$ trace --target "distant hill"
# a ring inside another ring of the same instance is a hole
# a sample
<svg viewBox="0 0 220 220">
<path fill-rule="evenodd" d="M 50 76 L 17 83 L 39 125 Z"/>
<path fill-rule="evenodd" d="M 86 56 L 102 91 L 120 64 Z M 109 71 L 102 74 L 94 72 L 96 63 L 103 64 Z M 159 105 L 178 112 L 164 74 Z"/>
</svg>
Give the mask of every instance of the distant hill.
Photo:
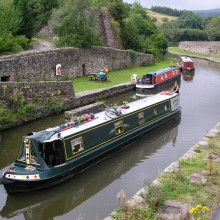
<svg viewBox="0 0 220 220">
<path fill-rule="evenodd" d="M 216 9 L 206 10 L 198 10 L 192 11 L 198 15 L 202 16 L 203 17 L 215 16 L 219 16 L 220 18 L 220 8 Z"/>
<path fill-rule="evenodd" d="M 164 18 L 165 18 L 169 19 L 166 21 L 171 21 L 176 19 L 179 17 L 171 16 L 164 14 L 158 13 L 148 9 L 145 9 L 147 13 L 147 15 L 151 17 L 152 18 L 156 18 L 156 20 L 155 24 L 158 25 L 163 25 L 161 24 L 165 23 Z"/>
</svg>

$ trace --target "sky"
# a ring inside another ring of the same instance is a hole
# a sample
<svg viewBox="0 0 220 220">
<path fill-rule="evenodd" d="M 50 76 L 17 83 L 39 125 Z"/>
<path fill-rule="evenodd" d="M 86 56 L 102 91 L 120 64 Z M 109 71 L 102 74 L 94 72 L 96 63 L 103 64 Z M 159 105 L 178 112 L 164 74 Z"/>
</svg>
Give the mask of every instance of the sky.
<svg viewBox="0 0 220 220">
<path fill-rule="evenodd" d="M 151 8 L 152 4 L 154 6 L 163 6 L 184 10 L 182 9 L 191 10 L 206 10 L 220 8 L 220 0 L 138 0 L 142 6 L 147 8 Z M 131 3 L 135 2 L 133 1 L 135 0 L 124 0 L 124 2 Z"/>
</svg>

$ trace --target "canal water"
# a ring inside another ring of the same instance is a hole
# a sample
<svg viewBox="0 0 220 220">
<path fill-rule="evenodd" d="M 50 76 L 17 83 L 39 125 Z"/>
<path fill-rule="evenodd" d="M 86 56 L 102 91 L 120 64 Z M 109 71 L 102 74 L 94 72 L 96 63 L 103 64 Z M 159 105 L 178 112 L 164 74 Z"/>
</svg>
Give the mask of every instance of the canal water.
<svg viewBox="0 0 220 220">
<path fill-rule="evenodd" d="M 204 60 L 194 59 L 196 69 L 194 73 L 183 73 L 181 77 L 181 89 L 180 87 L 182 112 L 180 118 L 148 134 L 135 139 L 124 148 L 114 153 L 88 169 L 74 178 L 60 185 L 39 191 L 25 194 L 7 195 L 2 185 L 0 185 L 0 219 L 26 219 L 30 220 L 63 219 L 77 219 L 81 217 L 85 220 L 92 220 L 103 219 L 118 207 L 117 194 L 123 188 L 128 199 L 136 193 L 143 186 L 146 181 L 152 180 L 172 162 L 176 160 L 180 157 L 198 141 L 199 141 L 208 130 L 213 128 L 220 119 L 220 65 L 209 61 Z M 0 133 L 0 174 L 14 162 L 22 136 L 31 131 L 38 131 L 58 124 L 64 121 L 64 114 L 49 117 L 14 128 Z M 131 101 L 141 97 L 134 91 L 107 100 L 107 102 L 120 104 L 124 101 Z"/>
</svg>

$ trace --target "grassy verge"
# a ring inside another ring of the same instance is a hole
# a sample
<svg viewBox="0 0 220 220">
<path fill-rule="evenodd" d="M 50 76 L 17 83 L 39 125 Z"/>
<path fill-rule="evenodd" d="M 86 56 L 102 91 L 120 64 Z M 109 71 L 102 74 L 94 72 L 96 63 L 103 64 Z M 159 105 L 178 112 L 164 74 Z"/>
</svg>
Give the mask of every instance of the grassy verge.
<svg viewBox="0 0 220 220">
<path fill-rule="evenodd" d="M 82 92 L 82 91 L 98 89 L 102 88 L 106 88 L 123 83 L 130 82 L 131 80 L 131 75 L 136 74 L 140 77 L 144 74 L 160 69 L 166 67 L 170 65 L 170 63 L 175 62 L 175 58 L 163 58 L 165 59 L 150 66 L 147 66 L 135 68 L 131 68 L 120 70 L 114 71 L 109 73 L 109 81 L 105 82 L 99 81 L 91 81 L 88 76 L 77 77 L 72 79 L 72 80 L 74 87 L 75 92 Z"/>
<path fill-rule="evenodd" d="M 202 147 L 197 144 L 194 150 L 195 153 L 193 158 L 179 161 L 180 168 L 179 172 L 165 173 L 160 174 L 157 179 L 160 181 L 161 185 L 156 187 L 151 184 L 146 184 L 148 194 L 144 198 L 149 208 L 145 209 L 129 206 L 123 191 L 119 193 L 120 197 L 116 196 L 121 202 L 120 208 L 116 210 L 115 214 L 111 215 L 112 219 L 116 219 L 120 220 L 127 219 L 134 219 L 138 220 L 145 219 L 156 219 L 153 214 L 158 208 L 162 206 L 165 200 L 173 200 L 190 204 L 193 208 L 190 210 L 190 214 L 193 214 L 194 219 L 198 220 L 202 219 L 211 220 L 214 213 L 220 204 L 220 170 L 219 161 L 214 161 L 214 156 L 220 159 L 220 132 L 218 137 L 211 139 L 206 147 Z M 195 173 L 199 174 L 206 178 L 207 182 L 205 184 L 197 183 L 192 183 L 188 180 L 188 176 Z"/>
<path fill-rule="evenodd" d="M 203 53 L 196 53 L 183 50 L 178 47 L 170 47 L 169 46 L 168 51 L 172 53 L 172 52 L 176 53 L 181 54 L 192 56 L 195 56 L 208 59 L 218 61 L 220 61 L 220 55 L 211 55 L 211 54 L 207 56 Z"/>
<path fill-rule="evenodd" d="M 33 38 L 39 39 L 51 42 L 53 41 L 53 39 L 48 37 L 38 36 L 34 36 Z"/>
<path fill-rule="evenodd" d="M 212 212 L 207 212 L 204 219 L 211 219 L 213 212 L 216 210 L 220 203 L 220 169 L 219 162 L 215 162 L 210 156 L 208 160 L 203 160 L 207 155 L 214 154 L 220 158 L 220 134 L 219 137 L 212 139 L 209 143 L 208 147 L 202 147 L 198 145 L 196 149 L 194 150 L 196 153 L 195 157 L 187 160 L 183 160 L 179 161 L 180 166 L 181 170 L 177 173 L 163 174 L 158 178 L 161 179 L 162 185 L 163 198 L 166 200 L 173 200 L 182 201 L 190 204 L 194 207 L 198 206 L 196 205 L 207 206 Z M 190 182 L 187 177 L 193 173 L 197 173 L 203 175 L 208 181 L 204 184 L 198 184 Z"/>
</svg>

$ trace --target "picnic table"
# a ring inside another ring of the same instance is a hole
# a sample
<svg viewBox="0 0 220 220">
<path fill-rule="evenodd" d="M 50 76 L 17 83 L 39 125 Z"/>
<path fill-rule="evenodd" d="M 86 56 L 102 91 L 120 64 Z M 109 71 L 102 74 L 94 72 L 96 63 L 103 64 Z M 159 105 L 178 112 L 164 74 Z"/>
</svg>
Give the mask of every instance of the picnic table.
<svg viewBox="0 0 220 220">
<path fill-rule="evenodd" d="M 96 80 L 107 81 L 108 77 L 107 73 L 104 77 L 105 78 L 99 78 L 99 73 L 90 73 L 89 77 L 91 80 L 91 81 L 95 80 L 96 82 Z"/>
</svg>

